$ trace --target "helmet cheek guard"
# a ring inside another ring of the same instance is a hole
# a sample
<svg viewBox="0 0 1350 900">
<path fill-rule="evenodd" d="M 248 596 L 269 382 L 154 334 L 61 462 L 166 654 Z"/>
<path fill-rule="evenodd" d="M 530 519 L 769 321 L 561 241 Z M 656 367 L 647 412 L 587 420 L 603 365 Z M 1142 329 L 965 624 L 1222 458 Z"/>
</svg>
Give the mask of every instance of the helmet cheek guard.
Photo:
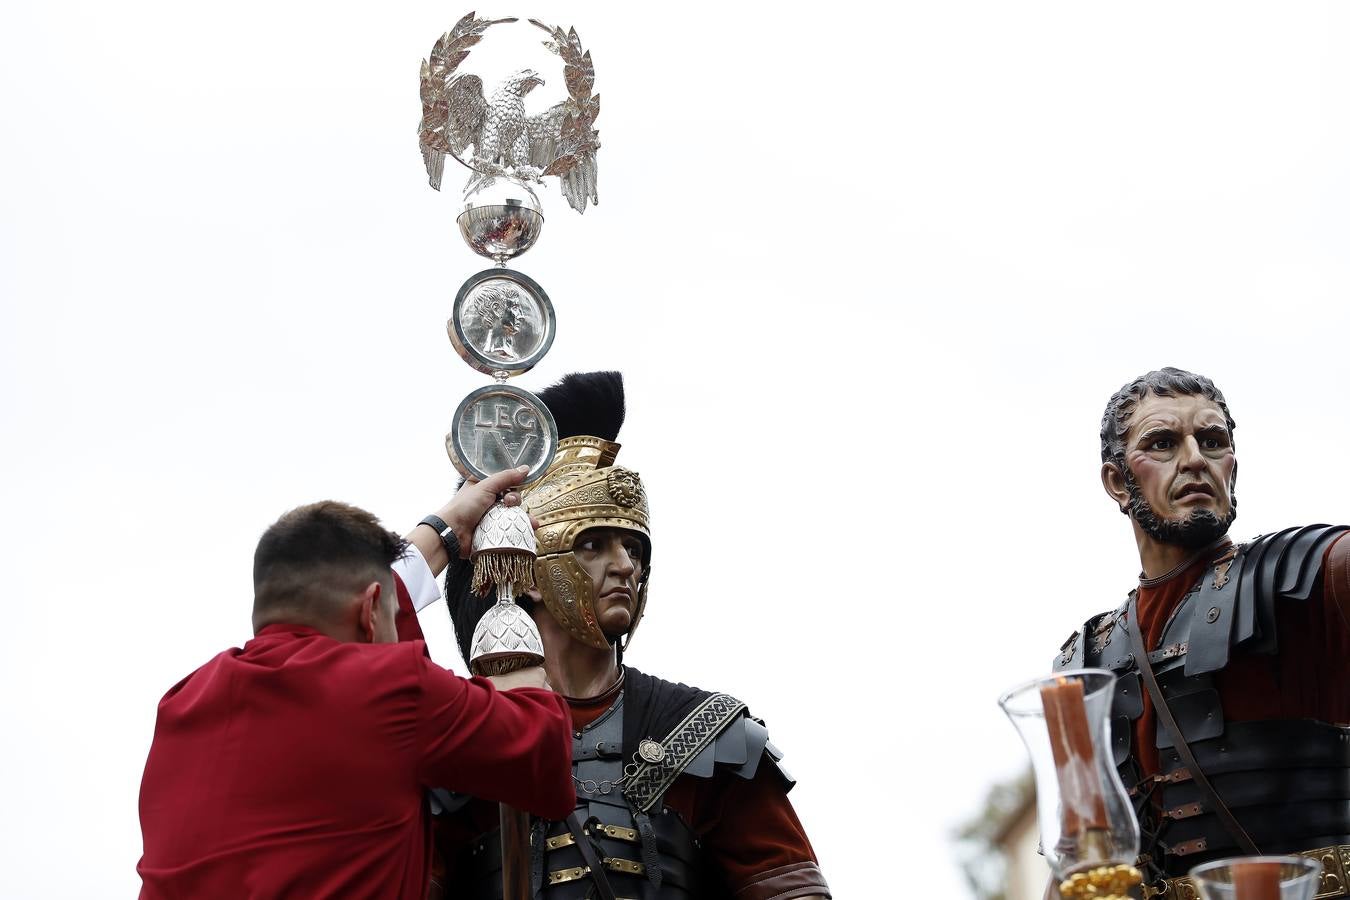
<svg viewBox="0 0 1350 900">
<path fill-rule="evenodd" d="M 536 563 L 536 586 L 548 611 L 570 635 L 584 644 L 600 649 L 608 647 L 609 641 L 597 623 L 594 606 L 594 587 L 591 577 L 581 566 L 572 552 L 568 551 L 539 557 Z"/>
</svg>

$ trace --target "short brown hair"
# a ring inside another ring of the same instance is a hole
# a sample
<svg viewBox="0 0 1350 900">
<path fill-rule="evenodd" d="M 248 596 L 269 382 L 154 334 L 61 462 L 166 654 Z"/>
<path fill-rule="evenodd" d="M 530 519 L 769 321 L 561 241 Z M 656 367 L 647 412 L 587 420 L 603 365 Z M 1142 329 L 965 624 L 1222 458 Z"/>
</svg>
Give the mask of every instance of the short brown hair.
<svg viewBox="0 0 1350 900">
<path fill-rule="evenodd" d="M 387 580 L 391 564 L 407 553 L 407 541 L 382 527 L 373 513 L 337 501 L 321 501 L 288 511 L 263 533 L 254 555 L 254 616 L 283 609 L 298 610 L 360 589 L 373 580 Z"/>
</svg>

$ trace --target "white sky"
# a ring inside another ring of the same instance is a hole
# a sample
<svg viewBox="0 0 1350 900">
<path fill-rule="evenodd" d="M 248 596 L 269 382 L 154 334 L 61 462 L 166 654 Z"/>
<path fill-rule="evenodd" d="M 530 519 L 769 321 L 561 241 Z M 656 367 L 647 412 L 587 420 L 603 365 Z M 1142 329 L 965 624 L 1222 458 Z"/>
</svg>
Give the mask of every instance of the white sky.
<svg viewBox="0 0 1350 900">
<path fill-rule="evenodd" d="M 1238 418 L 1240 537 L 1299 523 L 1350 519 L 1345 402 L 1350 284 L 1350 7 L 1333 4 L 1172 3 L 598 4 L 480 9 L 576 26 L 597 61 L 601 205 L 579 218 L 550 187 L 542 242 L 517 264 L 550 292 L 560 324 L 551 356 L 516 384 L 535 389 L 574 369 L 623 368 L 631 407 L 622 460 L 644 473 L 657 517 L 652 606 L 629 659 L 649 672 L 741 695 L 768 724 L 800 784 L 792 796 L 838 897 L 914 896 L 965 897 L 948 836 L 993 782 L 1023 765 L 1022 747 L 994 704 L 1000 690 L 1042 671 L 1075 623 L 1120 601 L 1138 569 L 1127 525 L 1099 488 L 1096 427 L 1108 394 L 1137 373 L 1171 363 L 1212 375 Z M 453 231 L 454 198 L 428 189 L 415 143 L 418 62 L 465 9 L 441 4 L 55 2 L 11 4 L 0 36 L 0 456 L 8 514 L 0 525 L 10 635 L 0 656 L 3 785 L 0 850 L 6 897 L 131 896 L 138 888 L 137 788 L 160 694 L 215 652 L 249 638 L 251 552 L 261 530 L 286 508 L 326 496 L 359 503 L 403 531 L 446 499 L 454 476 L 441 443 L 456 402 L 486 380 L 455 357 L 443 328 L 456 287 L 483 266 Z M 524 23 L 495 28 L 463 68 L 490 76 L 529 63 L 546 77 L 538 102 L 561 99 L 561 67 Z M 440 603 L 422 616 L 438 660 L 454 656 Z"/>
</svg>

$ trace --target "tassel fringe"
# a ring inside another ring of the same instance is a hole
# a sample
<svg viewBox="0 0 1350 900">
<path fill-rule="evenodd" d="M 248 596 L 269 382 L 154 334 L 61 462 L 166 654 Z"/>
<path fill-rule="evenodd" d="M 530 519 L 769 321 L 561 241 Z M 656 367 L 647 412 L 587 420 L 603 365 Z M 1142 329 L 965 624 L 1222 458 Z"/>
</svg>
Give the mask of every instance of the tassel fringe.
<svg viewBox="0 0 1350 900">
<path fill-rule="evenodd" d="M 541 664 L 536 656 L 521 654 L 476 660 L 470 665 L 474 674 L 485 677 L 506 675 L 517 670 Z"/>
<path fill-rule="evenodd" d="M 492 587 L 501 584 L 512 584 L 514 593 L 518 594 L 535 587 L 534 568 L 535 558 L 533 554 L 512 551 L 492 550 L 484 550 L 475 556 L 472 584 L 472 590 L 479 595 L 487 595 Z"/>
</svg>

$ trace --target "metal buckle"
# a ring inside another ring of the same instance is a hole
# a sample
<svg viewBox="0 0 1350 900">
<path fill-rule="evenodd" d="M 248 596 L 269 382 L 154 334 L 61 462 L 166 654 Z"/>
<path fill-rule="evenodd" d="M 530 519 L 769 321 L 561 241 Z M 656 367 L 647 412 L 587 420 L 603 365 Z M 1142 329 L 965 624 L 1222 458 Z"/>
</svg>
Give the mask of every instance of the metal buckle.
<svg viewBox="0 0 1350 900">
<path fill-rule="evenodd" d="M 1203 805 L 1199 802 L 1195 802 L 1164 811 L 1162 814 L 1163 818 L 1171 820 L 1180 820 L 1200 815 L 1205 812 Z"/>
<path fill-rule="evenodd" d="M 575 845 L 575 839 L 571 833 L 566 833 L 561 835 L 550 837 L 545 840 L 545 847 L 547 853 L 565 847 Z"/>
<path fill-rule="evenodd" d="M 614 825 L 601 824 L 587 828 L 585 833 L 590 834 L 598 833 L 612 839 L 635 844 L 641 844 L 639 832 L 635 829 Z M 545 851 L 549 852 L 575 845 L 577 841 L 570 832 L 545 839 Z"/>
<path fill-rule="evenodd" d="M 641 876 L 645 875 L 646 869 L 645 865 L 636 861 L 619 858 L 604 857 L 601 864 L 608 870 L 620 873 Z M 581 866 L 549 872 L 547 880 L 549 885 L 561 884 L 582 879 L 591 874 L 591 869 L 587 866 Z"/>
<path fill-rule="evenodd" d="M 621 858 L 613 858 L 607 857 L 602 860 L 604 867 L 612 871 L 622 873 L 641 876 L 645 874 L 646 869 L 644 864 L 634 861 Z"/>
<path fill-rule="evenodd" d="M 548 873 L 548 884 L 553 885 L 565 883 L 581 879 L 589 875 L 591 870 L 588 866 L 582 866 L 555 871 Z"/>
<path fill-rule="evenodd" d="M 1323 868 L 1318 893 L 1314 895 L 1314 900 L 1327 900 L 1350 895 L 1350 845 L 1339 845 L 1302 852 L 1298 854 L 1321 862 Z"/>
<path fill-rule="evenodd" d="M 635 844 L 640 843 L 640 839 L 639 832 L 635 829 L 612 825 L 599 825 L 596 829 L 602 834 L 610 838 Z"/>
<path fill-rule="evenodd" d="M 1170 884 L 1164 879 L 1155 884 L 1151 884 L 1146 882 L 1141 885 L 1141 895 L 1144 900 L 1152 900 L 1159 897 L 1167 897 L 1170 890 Z"/>
<path fill-rule="evenodd" d="M 1177 856 L 1188 856 L 1206 850 L 1208 846 L 1206 838 L 1203 837 L 1181 842 L 1168 848 L 1168 852 L 1172 855 Z"/>
</svg>

